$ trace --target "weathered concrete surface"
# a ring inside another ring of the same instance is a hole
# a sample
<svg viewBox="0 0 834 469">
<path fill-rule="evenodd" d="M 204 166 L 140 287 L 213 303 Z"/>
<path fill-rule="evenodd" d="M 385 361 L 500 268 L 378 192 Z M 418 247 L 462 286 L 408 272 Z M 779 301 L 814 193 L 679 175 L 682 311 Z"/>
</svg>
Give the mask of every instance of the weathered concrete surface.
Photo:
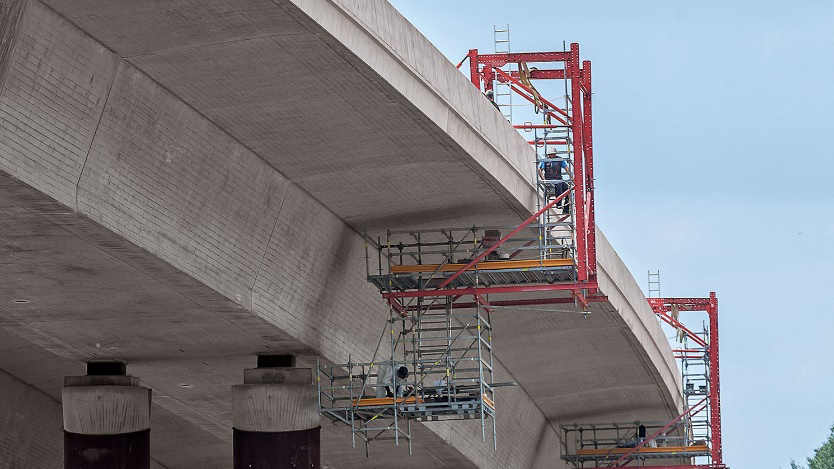
<svg viewBox="0 0 834 469">
<path fill-rule="evenodd" d="M 20 381 L 7 373 L 0 371 L 0 419 L 4 427 L 0 432 L 0 463 L 6 468 L 30 468 L 63 469 L 62 450 L 61 405 L 38 390 Z M 4 354 L 10 352 L 5 344 L 0 344 L 0 349 Z"/>
<path fill-rule="evenodd" d="M 46 2 L 108 48 L 166 88 L 356 228 L 366 223 L 383 223 L 444 215 L 457 220 L 463 212 L 508 214 L 511 209 L 524 214 L 534 201 L 529 189 L 533 168 L 526 160 L 530 151 L 520 136 L 497 130 L 506 124 L 473 87 L 460 86 L 463 80 L 445 58 L 385 1 L 335 2 L 326 1 L 216 0 L 196 5 L 190 2 L 115 2 L 104 0 L 59 0 Z M 380 188 L 396 188 L 401 197 L 394 197 Z M 486 184 L 491 191 L 471 190 Z"/>
<path fill-rule="evenodd" d="M 0 277 L 4 278 L 0 308 L 0 368 L 60 403 L 63 376 L 83 374 L 85 360 L 109 358 L 127 359 L 131 375 L 141 376 L 142 384 L 153 389 L 152 430 L 152 457 L 165 468 L 228 468 L 231 460 L 232 424 L 231 385 L 243 383 L 243 369 L 253 367 L 256 352 L 279 351 L 310 352 L 310 348 L 170 265 L 85 218 L 75 214 L 27 186 L 3 176 L 0 180 L 0 214 L 2 220 Z M 406 458 L 404 467 L 418 467 L 422 464 L 438 467 L 466 467 L 471 466 L 455 449 L 424 428 L 418 429 L 414 458 Z M 341 428 L 323 427 L 323 462 L 334 467 L 362 467 L 365 463 L 364 450 L 351 450 L 349 435 Z M 19 419 L 39 419 L 38 414 L 0 414 L 0 433 L 14 441 Z M 389 467 L 405 455 L 401 449 L 374 459 L 375 467 Z M 38 444 L 61 446 L 60 433 Z M 375 340 L 376 332 L 368 331 L 362 340 Z M 44 422 L 61 428 L 60 411 L 55 422 Z M 0 453 L 0 467 L 4 466 L 6 453 Z M 358 316 L 358 310 L 346 310 L 344 314 Z"/>
<path fill-rule="evenodd" d="M 21 21 L 4 21 L 0 36 L 14 39 L 0 61 L 0 169 L 12 177 L 0 176 L 0 247 L 4 259 L 0 266 L 0 331 L 27 354 L 0 354 L 0 368 L 56 400 L 60 393 L 60 376 L 78 374 L 84 359 L 122 358 L 154 393 L 152 444 L 154 459 L 166 468 L 228 467 L 231 456 L 231 385 L 239 383 L 255 352 L 275 350 L 318 354 L 335 361 L 369 358 L 387 312 L 364 278 L 364 252 L 356 229 L 369 226 L 468 223 L 511 224 L 532 205 L 530 150 L 494 109 L 425 39 L 384 2 L 297 1 L 125 2 L 47 1 L 60 15 L 40 2 L 29 2 Z M 600 235 L 601 284 L 611 303 L 597 305 L 590 317 L 512 310 L 496 319 L 497 380 L 517 380 L 522 386 L 499 393 L 499 452 L 491 452 L 480 440 L 480 429 L 468 423 L 417 426 L 415 456 L 377 449 L 370 461 L 351 449 L 344 429 L 323 429 L 323 462 L 334 467 L 559 467 L 558 423 L 578 420 L 661 419 L 674 413 L 678 396 L 670 350 L 630 274 Z M 13 16 L 25 2 L 4 0 L 0 5 Z"/>
</svg>

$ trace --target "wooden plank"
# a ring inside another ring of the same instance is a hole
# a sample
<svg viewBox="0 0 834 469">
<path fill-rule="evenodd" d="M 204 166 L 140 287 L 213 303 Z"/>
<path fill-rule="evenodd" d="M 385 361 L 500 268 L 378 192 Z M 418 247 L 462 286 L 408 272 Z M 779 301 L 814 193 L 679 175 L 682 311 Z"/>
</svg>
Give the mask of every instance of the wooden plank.
<svg viewBox="0 0 834 469">
<path fill-rule="evenodd" d="M 361 400 L 357 399 L 353 400 L 353 405 L 358 407 L 369 406 L 394 405 L 395 401 L 395 398 L 362 398 Z M 396 399 L 396 404 L 406 404 L 423 403 L 422 399 L 418 399 L 415 395 L 411 397 L 405 398 L 401 397 Z"/>
<path fill-rule="evenodd" d="M 703 452 L 710 451 L 707 445 L 693 445 L 688 447 L 680 446 L 656 447 L 642 447 L 637 449 L 636 453 L 652 453 L 654 454 L 661 453 Z M 632 450 L 634 448 L 611 448 L 607 449 L 581 449 L 576 451 L 576 455 L 612 455 L 623 454 Z"/>
<path fill-rule="evenodd" d="M 566 259 L 523 260 L 509 260 L 487 261 L 481 262 L 467 270 L 490 270 L 513 269 L 521 269 L 543 267 L 549 267 L 572 266 L 574 263 L 573 259 Z M 436 271 L 443 272 L 456 272 L 465 267 L 467 265 L 461 263 L 457 264 L 445 264 L 441 266 L 437 264 L 405 265 L 395 265 L 390 267 L 391 274 L 408 273 L 431 273 Z"/>
</svg>

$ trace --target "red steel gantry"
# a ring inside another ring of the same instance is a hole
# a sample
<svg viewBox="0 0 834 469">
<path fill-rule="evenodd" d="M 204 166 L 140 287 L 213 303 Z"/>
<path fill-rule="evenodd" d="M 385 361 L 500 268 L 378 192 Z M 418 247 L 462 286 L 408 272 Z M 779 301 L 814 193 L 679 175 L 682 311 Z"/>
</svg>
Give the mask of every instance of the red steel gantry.
<svg viewBox="0 0 834 469">
<path fill-rule="evenodd" d="M 521 129 L 569 127 L 569 138 L 554 140 L 540 140 L 530 141 L 534 146 L 551 145 L 570 148 L 573 154 L 573 194 L 576 211 L 576 251 L 577 281 L 596 284 L 596 272 L 592 112 L 591 62 L 587 60 L 580 62 L 579 43 L 571 43 L 569 51 L 551 52 L 479 54 L 477 49 L 471 49 L 467 55 L 470 65 L 470 79 L 477 88 L 486 91 L 493 90 L 494 82 L 509 83 L 512 91 L 531 103 L 544 114 L 547 124 L 523 124 L 514 126 Z M 542 97 L 532 84 L 532 80 L 555 80 L 568 80 L 570 84 L 570 93 L 563 108 Z M 529 63 L 561 63 L 564 67 L 550 69 L 530 68 Z M 501 68 L 510 63 L 518 63 L 518 70 L 508 72 Z"/>
<path fill-rule="evenodd" d="M 672 349 L 681 366 L 682 380 L 683 412 L 667 423 L 641 422 L 563 425 L 563 459 L 578 468 L 592 462 L 592 467 L 621 467 L 635 464 L 642 467 L 661 469 L 726 469 L 723 461 L 720 398 L 718 307 L 716 294 L 712 292 L 708 298 L 648 298 L 648 303 L 658 318 L 676 330 L 678 339 L 684 346 Z M 680 312 L 707 312 L 709 325 L 701 332 L 695 332 L 679 319 Z M 648 460 L 663 460 L 662 465 L 646 465 Z M 668 464 L 669 460 L 678 462 L 674 465 Z"/>
<path fill-rule="evenodd" d="M 511 90 L 534 105 L 536 111 L 544 116 L 544 124 L 514 124 L 515 129 L 530 131 L 544 131 L 544 137 L 527 141 L 538 151 L 551 146 L 571 161 L 572 183 L 569 193 L 541 197 L 544 181 L 539 181 L 540 210 L 460 271 L 454 277 L 470 268 L 528 225 L 538 220 L 564 198 L 571 199 L 574 208 L 571 221 L 573 229 L 575 275 L 572 282 L 539 286 L 535 290 L 529 286 L 496 287 L 492 292 L 486 286 L 480 293 L 513 293 L 550 290 L 569 290 L 574 299 L 552 298 L 550 303 L 577 302 L 586 308 L 589 301 L 602 301 L 605 297 L 598 297 L 595 226 L 591 70 L 591 61 L 580 61 L 579 44 L 571 43 L 569 51 L 479 54 L 477 49 L 471 49 L 458 67 L 469 59 L 471 81 L 477 89 L 487 91 L 493 90 L 496 81 L 509 85 Z M 559 106 L 541 96 L 533 84 L 533 80 L 564 80 L 569 91 L 565 97 L 565 106 Z M 563 64 L 559 67 L 546 69 L 530 66 L 530 64 Z M 563 137 L 554 138 L 549 136 L 549 131 L 564 130 Z M 532 304 L 523 300 L 507 300 L 506 305 Z M 507 64 L 517 64 L 517 70 L 503 70 Z M 548 299 L 537 298 L 535 304 L 548 304 Z M 441 288 L 446 287 L 452 280 L 447 280 Z M 459 295 L 471 292 L 451 292 Z M 427 296 L 415 292 L 414 296 Z"/>
<path fill-rule="evenodd" d="M 658 317 L 694 342 L 695 346 L 674 350 L 675 358 L 683 360 L 698 360 L 705 357 L 707 362 L 708 395 L 705 399 L 705 408 L 709 408 L 710 450 L 711 463 L 708 467 L 723 467 L 722 434 L 720 396 L 719 340 L 718 319 L 718 302 L 715 292 L 711 292 L 709 298 L 649 298 L 648 302 Z M 671 312 L 677 313 L 682 311 L 695 311 L 706 312 L 708 316 L 708 327 L 706 335 L 706 339 L 687 328 Z M 688 392 L 684 382 L 684 395 Z"/>
<path fill-rule="evenodd" d="M 580 61 L 578 44 L 573 43 L 567 51 L 555 52 L 479 54 L 477 49 L 470 50 L 458 68 L 469 59 L 471 83 L 479 89 L 489 93 L 498 81 L 532 104 L 544 123 L 514 124 L 517 130 L 534 133 L 529 142 L 536 151 L 535 168 L 549 161 L 565 161 L 569 178 L 562 186 L 537 174 L 538 210 L 518 226 L 386 231 L 386 238 L 365 238 L 369 281 L 379 288 L 392 313 L 388 323 L 391 354 L 380 361 L 379 346 L 370 362 L 319 366 L 319 374 L 330 381 L 330 386 L 319 385 L 322 414 L 348 425 L 366 444 L 377 439 L 407 440 L 411 448 L 410 421 L 479 417 L 484 441 L 487 436 L 486 420 L 492 419 L 492 437 L 495 446 L 495 387 L 513 384 L 492 382 L 492 349 L 490 315 L 496 307 L 574 303 L 587 311 L 589 303 L 607 300 L 598 290 L 595 233 L 591 61 Z M 562 458 L 582 465 L 585 460 L 617 466 L 653 458 L 678 457 L 685 461 L 708 456 L 711 461 L 705 465 L 653 466 L 671 469 L 722 468 L 718 359 L 717 300 L 713 292 L 709 298 L 652 298 L 648 300 L 655 313 L 696 345 L 675 350 L 677 359 L 702 361 L 708 368 L 708 396 L 703 385 L 691 392 L 684 388 L 686 411 L 670 422 L 649 427 L 656 432 L 626 448 L 616 446 L 622 426 L 613 429 L 617 434 L 614 450 L 586 449 Z M 404 393 L 374 398 L 373 391 L 400 387 L 375 371 L 383 364 L 392 370 L 405 365 L 411 373 L 402 378 Z M 541 96 L 533 84 L 533 80 L 563 80 L 566 88 L 563 107 Z M 675 318 L 680 311 L 706 311 L 709 315 L 709 331 L 697 335 Z M 698 424 L 691 417 L 709 408 L 709 446 L 688 428 Z M 378 253 L 378 266 L 372 269 L 366 246 L 372 245 Z M 673 456 L 669 443 L 678 440 L 684 442 Z M 529 64 L 563 64 L 552 68 L 535 68 Z M 645 447 L 663 439 L 665 448 Z M 700 399 L 693 406 L 689 399 Z"/>
</svg>

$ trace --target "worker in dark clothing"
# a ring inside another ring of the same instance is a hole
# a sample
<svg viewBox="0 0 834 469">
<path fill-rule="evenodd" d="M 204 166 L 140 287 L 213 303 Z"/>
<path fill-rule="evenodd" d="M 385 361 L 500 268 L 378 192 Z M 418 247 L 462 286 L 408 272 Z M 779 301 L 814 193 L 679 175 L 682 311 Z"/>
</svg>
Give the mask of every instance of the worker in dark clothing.
<svg viewBox="0 0 834 469">
<path fill-rule="evenodd" d="M 567 174 L 567 163 L 563 160 L 556 158 L 556 147 L 549 147 L 547 150 L 547 159 L 553 161 L 544 161 L 539 164 L 539 174 L 541 179 L 545 181 L 546 198 L 555 197 L 559 196 L 569 188 L 568 182 L 564 181 L 563 176 Z M 570 195 L 567 195 L 556 205 L 562 209 L 564 214 L 570 212 Z"/>
<path fill-rule="evenodd" d="M 490 102 L 491 102 L 494 107 L 500 111 L 500 109 L 499 105 L 495 102 L 495 98 L 494 91 L 490 89 L 485 92 L 485 95 Z"/>
</svg>

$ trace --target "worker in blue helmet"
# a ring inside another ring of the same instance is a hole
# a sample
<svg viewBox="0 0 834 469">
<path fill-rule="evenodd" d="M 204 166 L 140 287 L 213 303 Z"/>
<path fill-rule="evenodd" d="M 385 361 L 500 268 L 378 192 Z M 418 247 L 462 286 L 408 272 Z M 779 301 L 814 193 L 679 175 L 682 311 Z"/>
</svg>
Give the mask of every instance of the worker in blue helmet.
<svg viewBox="0 0 834 469">
<path fill-rule="evenodd" d="M 551 146 L 546 149 L 546 160 L 539 163 L 538 169 L 540 178 L 545 182 L 545 186 L 546 200 L 559 196 L 569 188 L 569 183 L 563 179 L 568 175 L 568 166 L 565 161 L 557 157 L 556 147 Z M 566 195 L 557 205 L 566 213 L 570 212 L 570 195 Z"/>
</svg>

